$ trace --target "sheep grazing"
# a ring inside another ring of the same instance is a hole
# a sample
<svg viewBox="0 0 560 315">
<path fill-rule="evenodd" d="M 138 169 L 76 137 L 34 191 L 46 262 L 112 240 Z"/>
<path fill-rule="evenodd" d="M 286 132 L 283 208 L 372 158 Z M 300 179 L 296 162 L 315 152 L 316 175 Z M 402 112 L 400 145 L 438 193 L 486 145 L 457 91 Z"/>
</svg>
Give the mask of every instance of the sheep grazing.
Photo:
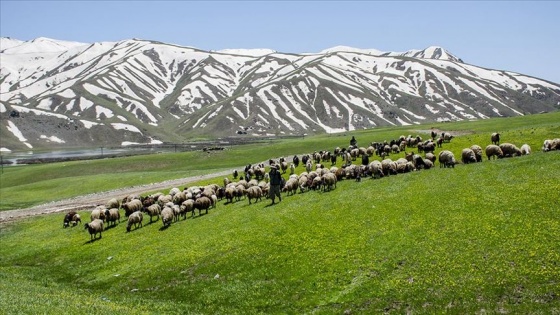
<svg viewBox="0 0 560 315">
<path fill-rule="evenodd" d="M 425 159 L 429 160 L 433 163 L 437 162 L 436 161 L 436 156 L 432 153 L 426 153 L 425 155 Z"/>
<path fill-rule="evenodd" d="M 475 153 L 472 149 L 468 148 L 466 148 L 462 150 L 461 156 L 461 160 L 463 163 L 464 164 L 475 163 L 477 162 L 477 158 Z"/>
<path fill-rule="evenodd" d="M 297 178 L 289 178 L 286 182 L 282 188 L 283 193 L 284 192 L 287 192 L 288 195 L 292 195 L 296 193 L 299 186 L 299 182 Z"/>
<path fill-rule="evenodd" d="M 236 194 L 236 188 L 231 186 L 227 186 L 225 190 L 225 194 L 226 202 L 228 203 L 232 203 Z M 194 216 L 194 211 L 193 214 Z"/>
<path fill-rule="evenodd" d="M 105 207 L 103 206 L 99 206 L 92 210 L 90 217 L 91 221 L 95 220 L 96 219 L 101 219 L 103 222 L 105 219 Z"/>
<path fill-rule="evenodd" d="M 87 229 L 90 235 L 90 240 L 93 240 L 97 238 L 97 234 L 99 234 L 99 238 L 101 239 L 102 237 L 103 225 L 103 221 L 100 219 L 94 219 L 93 221 L 85 224 L 85 229 Z"/>
<path fill-rule="evenodd" d="M 531 147 L 527 144 L 523 144 L 520 149 L 521 153 L 521 155 L 529 155 L 531 152 Z"/>
<path fill-rule="evenodd" d="M 245 194 L 248 200 L 249 200 L 249 204 L 251 204 L 251 200 L 255 198 L 255 202 L 262 200 L 262 195 L 263 195 L 261 187 L 257 186 L 252 186 L 245 190 Z"/>
<path fill-rule="evenodd" d="M 424 169 L 428 169 L 433 168 L 434 165 L 432 161 L 428 159 L 424 159 Z"/>
<path fill-rule="evenodd" d="M 127 217 L 131 214 L 137 211 L 141 211 L 143 207 L 143 202 L 137 199 L 135 199 L 122 205 L 122 209 L 123 208 L 125 212 L 125 216 Z"/>
<path fill-rule="evenodd" d="M 70 224 L 73 226 L 76 226 L 78 223 L 78 221 L 81 225 L 81 219 L 80 214 L 76 213 L 73 217 L 71 221 L 70 220 Z"/>
<path fill-rule="evenodd" d="M 482 148 L 478 145 L 473 145 L 469 148 L 475 153 L 476 161 L 478 162 L 482 162 Z"/>
<path fill-rule="evenodd" d="M 76 211 L 71 211 L 65 215 L 63 222 L 63 228 L 69 227 L 71 222 L 76 222 L 79 220 L 81 223 L 81 220 L 79 216 Z M 76 220 L 76 215 L 77 217 L 78 220 Z"/>
<path fill-rule="evenodd" d="M 543 144 L 542 151 L 545 152 L 546 152 L 554 150 L 560 150 L 560 138 L 554 138 L 556 139 L 549 140 L 545 140 Z"/>
<path fill-rule="evenodd" d="M 416 154 L 415 153 L 412 157 L 412 160 L 407 161 L 410 162 L 411 162 L 414 167 L 414 169 L 419 170 L 425 168 L 425 165 L 424 160 L 420 155 Z"/>
<path fill-rule="evenodd" d="M 547 139 L 546 141 L 545 139 L 542 147 L 542 151 L 544 152 L 547 152 L 551 150 L 552 140 Z"/>
<path fill-rule="evenodd" d="M 507 143 L 502 143 L 504 144 L 500 144 L 499 146 L 503 153 L 503 156 L 506 157 L 521 156 L 521 150 L 514 145 L 515 144 Z"/>
<path fill-rule="evenodd" d="M 500 134 L 498 133 L 492 133 L 491 136 L 491 140 L 492 144 L 497 145 L 499 145 L 500 139 Z"/>
<path fill-rule="evenodd" d="M 381 160 L 384 176 L 392 175 L 396 175 L 397 173 L 397 166 L 395 162 L 390 159 L 384 159 L 382 162 Z"/>
<path fill-rule="evenodd" d="M 116 198 L 112 198 L 106 203 L 105 208 L 108 209 L 115 208 L 119 209 L 120 208 L 120 204 L 118 200 Z"/>
<path fill-rule="evenodd" d="M 446 168 L 448 167 L 452 167 L 454 168 L 455 163 L 456 165 L 456 160 L 454 155 L 451 151 L 447 150 L 444 150 L 439 153 L 438 158 L 440 164 L 440 168 L 442 167 Z"/>
<path fill-rule="evenodd" d="M 323 191 L 329 191 L 335 188 L 336 188 L 337 179 L 336 178 L 335 174 L 329 172 L 329 173 L 324 174 L 321 178 L 322 178 L 322 181 Z"/>
<path fill-rule="evenodd" d="M 108 227 L 110 224 L 114 226 L 115 224 L 120 222 L 120 214 L 118 208 L 110 208 L 105 211 L 105 216 Z"/>
<path fill-rule="evenodd" d="M 159 220 L 159 217 L 161 213 L 161 206 L 157 203 L 145 208 L 145 212 L 150 216 L 150 223 L 152 223 L 152 219 L 155 215 L 156 218 L 156 221 Z"/>
<path fill-rule="evenodd" d="M 138 228 L 138 226 L 142 227 L 143 215 L 141 211 L 136 211 L 128 216 L 127 232 L 131 232 L 130 231 L 133 224 L 136 230 Z"/>
<path fill-rule="evenodd" d="M 368 168 L 369 172 L 373 178 L 380 178 L 384 176 L 383 169 L 381 162 L 377 160 L 373 160 L 368 166 Z"/>
<path fill-rule="evenodd" d="M 486 156 L 488 157 L 488 161 L 489 160 L 492 158 L 503 158 L 503 153 L 500 147 L 496 145 L 492 144 L 490 145 L 488 145 L 485 149 Z"/>
<path fill-rule="evenodd" d="M 211 205 L 211 199 L 205 196 L 201 196 L 201 197 L 196 199 L 194 203 L 194 208 L 199 210 L 198 211 L 199 217 L 200 215 L 202 210 L 205 210 L 206 215 Z"/>
<path fill-rule="evenodd" d="M 164 207 L 161 213 L 162 222 L 164 227 L 168 227 L 172 222 L 174 218 L 174 213 L 172 208 L 168 207 Z"/>
</svg>

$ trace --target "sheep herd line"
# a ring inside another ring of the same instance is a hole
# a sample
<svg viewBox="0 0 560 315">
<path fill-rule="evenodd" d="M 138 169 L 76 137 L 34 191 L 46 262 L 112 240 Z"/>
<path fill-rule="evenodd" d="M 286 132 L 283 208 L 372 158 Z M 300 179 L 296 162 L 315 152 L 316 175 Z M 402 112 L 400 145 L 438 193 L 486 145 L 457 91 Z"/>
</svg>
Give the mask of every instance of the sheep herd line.
<svg viewBox="0 0 560 315">
<path fill-rule="evenodd" d="M 338 147 L 331 151 L 316 151 L 311 154 L 305 154 L 300 157 L 296 155 L 289 162 L 284 157 L 267 161 L 270 169 L 279 169 L 283 175 L 289 172 L 288 180 L 282 176 L 281 191 L 288 196 L 313 190 L 328 191 L 335 189 L 338 181 L 345 179 L 360 181 L 365 177 L 378 178 L 420 170 L 433 168 L 437 160 L 441 168 L 453 167 L 459 163 L 451 151 L 443 149 L 443 146 L 455 137 L 446 131 L 439 136 L 432 131 L 430 139 L 423 141 L 421 137 L 401 136 L 396 140 L 370 143 L 368 147 L 360 147 L 353 136 L 347 149 Z M 246 199 L 249 203 L 261 201 L 263 197 L 268 198 L 270 189 L 270 175 L 266 171 L 265 162 L 254 165 L 247 165 L 241 173 L 234 169 L 232 176 L 233 182 L 229 177 L 223 178 L 223 185 L 215 184 L 187 187 L 183 189 L 173 188 L 166 194 L 161 192 L 145 196 L 137 195 L 126 196 L 121 200 L 114 198 L 92 210 L 89 223 L 83 225 L 90 235 L 90 241 L 100 238 L 105 228 L 118 225 L 121 221 L 121 209 L 127 219 L 126 232 L 143 227 L 144 216 L 150 216 L 150 223 L 161 219 L 164 229 L 181 219 L 186 220 L 188 215 L 193 218 L 198 210 L 198 217 L 216 207 L 220 200 L 226 199 L 225 205 Z M 493 133 L 490 138 L 492 144 L 487 145 L 484 152 L 488 160 L 499 158 L 527 155 L 531 153 L 530 145 L 524 144 L 520 148 L 510 143 L 500 143 L 500 133 Z M 476 144 L 462 150 L 460 162 L 464 164 L 482 162 L 483 158 L 483 148 Z M 64 215 L 63 227 L 75 226 L 82 223 L 78 212 L 72 211 Z M 560 150 L 560 138 L 543 141 L 542 152 Z M 393 161 L 389 155 L 402 153 L 406 154 L 404 158 L 399 158 Z M 294 171 L 301 164 L 305 167 L 305 171 L 298 175 Z M 340 158 L 342 163 L 341 167 L 335 166 Z M 442 149 L 436 157 L 436 147 Z M 380 158 L 369 161 L 375 155 Z M 418 150 L 408 153 L 407 149 Z M 330 162 L 330 167 L 325 166 Z"/>
</svg>

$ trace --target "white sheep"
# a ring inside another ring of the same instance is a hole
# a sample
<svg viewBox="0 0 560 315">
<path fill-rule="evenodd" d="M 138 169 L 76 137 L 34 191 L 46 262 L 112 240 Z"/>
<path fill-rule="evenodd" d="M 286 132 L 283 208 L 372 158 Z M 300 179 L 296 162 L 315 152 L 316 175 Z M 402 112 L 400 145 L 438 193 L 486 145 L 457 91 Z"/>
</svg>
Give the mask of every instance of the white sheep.
<svg viewBox="0 0 560 315">
<path fill-rule="evenodd" d="M 155 215 L 156 219 L 156 221 L 159 220 L 159 217 L 161 213 L 161 207 L 158 203 L 151 205 L 146 208 L 145 211 L 150 217 L 150 223 L 152 223 L 152 219 Z"/>
<path fill-rule="evenodd" d="M 554 150 L 560 150 L 560 138 L 556 138 L 551 140 L 549 139 L 544 141 L 542 149 L 543 152 L 546 152 Z"/>
<path fill-rule="evenodd" d="M 138 228 L 138 226 L 142 227 L 143 215 L 141 211 L 136 211 L 129 215 L 128 220 L 127 228 L 127 232 L 131 232 L 130 231 L 133 224 L 136 230 Z"/>
<path fill-rule="evenodd" d="M 438 159 L 440 163 L 440 168 L 442 167 L 446 168 L 448 167 L 452 167 L 456 164 L 456 160 L 454 155 L 451 151 L 447 150 L 444 150 L 439 153 L 438 158 Z"/>
<path fill-rule="evenodd" d="M 529 155 L 531 152 L 531 147 L 527 144 L 523 144 L 520 149 L 521 150 L 521 154 L 524 155 Z"/>
<path fill-rule="evenodd" d="M 178 193 L 182 191 L 179 188 L 175 187 L 174 187 L 170 189 L 169 195 L 173 196 Z"/>
<path fill-rule="evenodd" d="M 485 149 L 486 156 L 488 157 L 488 161 L 489 160 L 492 158 L 501 158 L 503 157 L 503 153 L 500 147 L 496 145 L 490 144 L 492 145 L 488 145 Z"/>
<path fill-rule="evenodd" d="M 546 141 L 545 139 L 542 147 L 542 150 L 543 152 L 547 152 L 551 150 L 552 140 L 548 139 Z"/>
<path fill-rule="evenodd" d="M 474 144 L 476 145 L 473 145 L 469 148 L 475 153 L 476 161 L 478 162 L 482 162 L 482 148 L 478 145 Z"/>
<path fill-rule="evenodd" d="M 174 213 L 172 208 L 168 207 L 164 207 L 162 211 L 161 209 L 161 214 L 162 222 L 164 227 L 168 227 L 172 222 L 174 218 Z"/>
<path fill-rule="evenodd" d="M 85 229 L 87 229 L 90 235 L 90 240 L 92 240 L 96 239 L 96 236 L 99 232 L 99 236 L 100 240 L 102 237 L 103 225 L 103 221 L 100 219 L 94 219 L 93 221 L 85 224 Z"/>
<path fill-rule="evenodd" d="M 117 208 L 117 209 L 120 208 L 120 204 L 118 200 L 116 198 L 112 198 L 106 203 L 105 207 L 106 209 Z"/>
<path fill-rule="evenodd" d="M 103 222 L 105 219 L 105 207 L 103 206 L 98 206 L 93 210 L 92 211 L 90 217 L 91 221 L 92 221 L 96 219 L 101 219 Z"/>
</svg>

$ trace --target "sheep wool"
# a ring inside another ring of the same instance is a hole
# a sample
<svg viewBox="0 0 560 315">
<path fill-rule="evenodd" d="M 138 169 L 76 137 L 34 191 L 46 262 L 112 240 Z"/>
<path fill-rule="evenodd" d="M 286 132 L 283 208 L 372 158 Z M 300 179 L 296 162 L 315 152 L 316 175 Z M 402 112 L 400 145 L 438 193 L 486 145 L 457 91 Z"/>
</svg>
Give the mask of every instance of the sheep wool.
<svg viewBox="0 0 560 315">
<path fill-rule="evenodd" d="M 161 212 L 161 216 L 163 225 L 164 227 L 168 227 L 172 222 L 174 218 L 174 214 L 172 208 L 168 207 L 165 207 Z"/>
<path fill-rule="evenodd" d="M 488 145 L 485 149 L 486 157 L 487 155 L 488 159 L 489 161 L 492 157 L 494 159 L 503 157 L 503 153 L 500 147 L 496 145 L 490 144 L 492 145 Z"/>
<path fill-rule="evenodd" d="M 475 163 L 477 162 L 477 158 L 475 153 L 472 149 L 468 148 L 464 148 L 466 149 L 463 149 L 461 155 L 461 159 L 464 164 Z"/>
<path fill-rule="evenodd" d="M 128 216 L 128 221 L 127 228 L 127 232 L 130 232 L 132 225 L 134 225 L 135 229 L 139 227 L 138 226 L 142 227 L 143 215 L 141 211 L 137 211 Z"/>
<path fill-rule="evenodd" d="M 87 229 L 90 235 L 90 240 L 95 240 L 98 233 L 101 240 L 102 236 L 102 232 L 104 227 L 103 225 L 103 221 L 100 219 L 94 219 L 93 221 L 85 224 L 85 229 Z"/>
<path fill-rule="evenodd" d="M 521 153 L 521 155 L 529 155 L 531 152 L 531 147 L 527 144 L 523 144 L 520 149 Z"/>
<path fill-rule="evenodd" d="M 503 153 L 503 156 L 506 157 L 521 156 L 521 150 L 513 144 L 509 143 L 503 143 L 499 145 L 499 146 Z"/>
<path fill-rule="evenodd" d="M 440 168 L 442 167 L 446 168 L 448 167 L 452 167 L 454 168 L 455 163 L 456 165 L 456 160 L 454 155 L 451 151 L 447 150 L 444 150 L 439 153 L 438 159 L 440 163 Z"/>
</svg>

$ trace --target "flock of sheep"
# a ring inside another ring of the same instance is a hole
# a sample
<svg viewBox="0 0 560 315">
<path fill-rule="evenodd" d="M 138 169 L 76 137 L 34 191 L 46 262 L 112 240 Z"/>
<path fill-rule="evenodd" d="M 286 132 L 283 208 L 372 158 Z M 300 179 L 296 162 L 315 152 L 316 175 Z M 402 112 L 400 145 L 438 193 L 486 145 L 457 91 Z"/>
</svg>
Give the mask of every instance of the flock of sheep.
<svg viewBox="0 0 560 315">
<path fill-rule="evenodd" d="M 283 174 L 290 173 L 286 181 L 283 177 L 282 191 L 288 195 L 311 190 L 319 190 L 328 191 L 336 188 L 336 182 L 345 179 L 353 179 L 359 181 L 364 177 L 378 178 L 423 169 L 431 169 L 438 160 L 441 167 L 454 167 L 458 162 L 453 153 L 448 150 L 441 150 L 436 158 L 434 151 L 453 139 L 450 133 L 442 133 L 440 137 L 433 131 L 429 140 L 422 141 L 421 137 L 402 136 L 390 142 L 372 142 L 367 148 L 351 145 L 347 148 L 335 148 L 334 152 L 322 151 L 302 155 L 301 160 L 296 154 L 290 163 L 284 158 L 268 160 L 269 167 L 278 167 Z M 164 229 L 181 218 L 186 219 L 188 214 L 193 217 L 198 209 L 198 215 L 216 207 L 219 200 L 226 199 L 226 204 L 236 202 L 245 198 L 250 204 L 268 197 L 269 187 L 269 176 L 264 163 L 246 166 L 241 177 L 236 169 L 233 173 L 233 181 L 228 177 L 224 178 L 223 185 L 213 184 L 202 186 L 186 187 L 182 190 L 173 188 L 166 194 L 160 192 L 146 196 L 136 195 L 127 196 L 121 200 L 114 198 L 91 211 L 90 222 L 84 225 L 89 232 L 91 241 L 100 238 L 105 227 L 118 225 L 121 220 L 120 209 L 124 210 L 124 215 L 127 219 L 126 232 L 142 227 L 145 214 L 150 217 L 150 223 L 161 219 Z M 499 158 L 527 155 L 531 153 L 530 145 L 524 144 L 520 148 L 510 143 L 500 143 L 500 133 L 492 133 L 491 144 L 485 147 L 484 153 L 488 160 Z M 483 162 L 483 149 L 476 144 L 461 151 L 461 162 L 465 164 Z M 75 226 L 81 222 L 80 215 L 73 211 L 64 216 L 63 227 Z M 560 138 L 544 141 L 542 151 L 560 150 Z M 394 161 L 388 156 L 405 151 L 405 156 Z M 294 171 L 301 162 L 305 167 L 305 171 L 298 175 Z M 407 148 L 417 149 L 418 153 L 406 153 Z M 375 153 L 381 160 L 368 161 Z M 340 168 L 336 166 L 339 157 L 344 162 Z M 330 167 L 325 166 L 330 163 Z"/>
</svg>

